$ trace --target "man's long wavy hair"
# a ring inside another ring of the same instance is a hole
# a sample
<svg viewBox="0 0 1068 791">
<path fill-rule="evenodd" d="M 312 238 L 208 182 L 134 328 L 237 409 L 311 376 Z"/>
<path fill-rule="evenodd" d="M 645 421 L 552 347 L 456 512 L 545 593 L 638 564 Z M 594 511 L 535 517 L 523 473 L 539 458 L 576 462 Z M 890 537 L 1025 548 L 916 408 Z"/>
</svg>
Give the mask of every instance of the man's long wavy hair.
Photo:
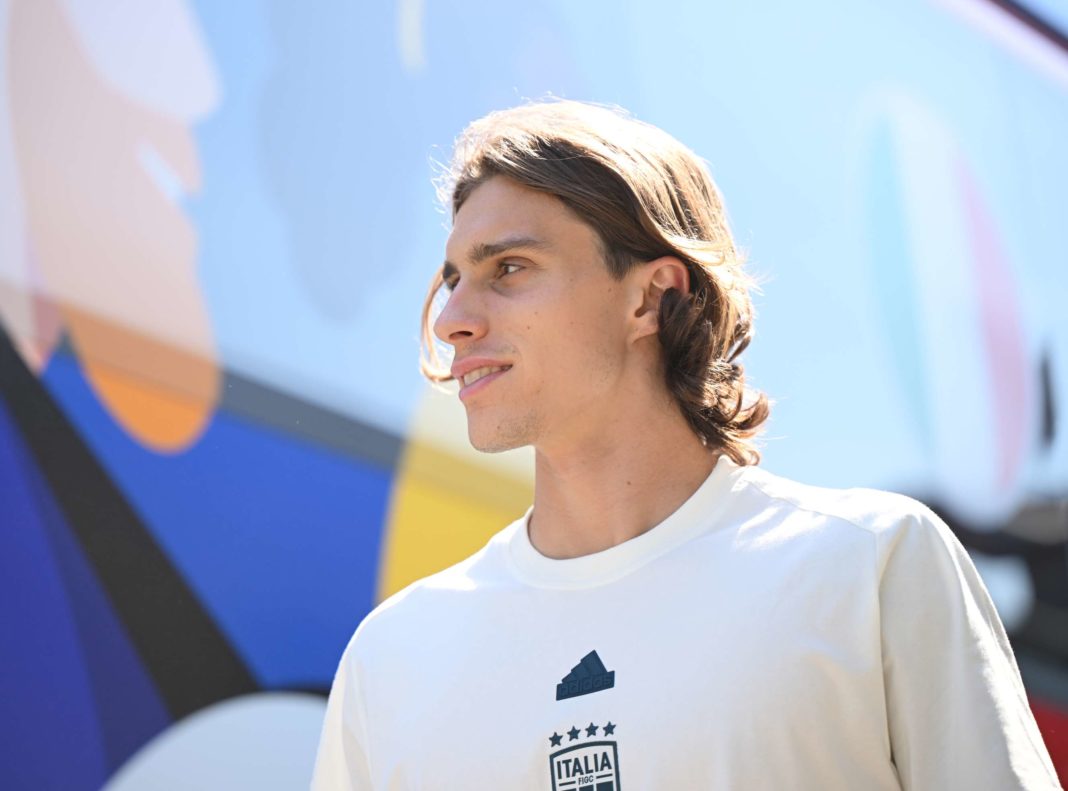
<svg viewBox="0 0 1068 791">
<path fill-rule="evenodd" d="M 667 386 L 689 424 L 707 446 L 720 449 L 739 465 L 758 464 L 761 457 L 753 441 L 771 411 L 765 394 L 746 388 L 743 366 L 737 361 L 753 337 L 752 279 L 743 272 L 743 262 L 731 236 L 720 194 L 703 160 L 662 130 L 634 119 L 618 108 L 556 99 L 495 112 L 469 125 L 457 140 L 452 161 L 438 181 L 439 196 L 453 218 L 476 187 L 498 174 L 559 199 L 599 235 L 610 274 L 620 281 L 632 266 L 664 256 L 675 256 L 689 267 L 690 294 L 667 288 L 660 299 L 658 322 Z M 432 334 L 431 313 L 444 280 L 440 269 L 432 280 L 423 308 L 421 370 L 430 381 L 438 383 L 453 379 L 442 363 Z"/>
</svg>

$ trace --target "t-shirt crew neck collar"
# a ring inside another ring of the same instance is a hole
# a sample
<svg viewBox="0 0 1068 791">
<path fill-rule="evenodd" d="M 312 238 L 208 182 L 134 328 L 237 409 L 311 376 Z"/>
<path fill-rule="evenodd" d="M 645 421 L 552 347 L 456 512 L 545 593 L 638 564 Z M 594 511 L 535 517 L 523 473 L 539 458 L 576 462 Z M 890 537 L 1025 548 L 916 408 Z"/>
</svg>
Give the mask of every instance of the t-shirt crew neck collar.
<svg viewBox="0 0 1068 791">
<path fill-rule="evenodd" d="M 726 498 L 746 468 L 735 464 L 727 455 L 721 455 L 711 473 L 692 495 L 664 520 L 640 535 L 608 549 L 588 555 L 566 559 L 553 559 L 543 555 L 530 543 L 529 522 L 533 509 L 533 504 L 520 519 L 510 525 L 506 532 L 507 550 L 511 566 L 518 577 L 529 584 L 539 587 L 576 589 L 594 587 L 620 579 L 709 529 L 725 506 Z"/>
</svg>

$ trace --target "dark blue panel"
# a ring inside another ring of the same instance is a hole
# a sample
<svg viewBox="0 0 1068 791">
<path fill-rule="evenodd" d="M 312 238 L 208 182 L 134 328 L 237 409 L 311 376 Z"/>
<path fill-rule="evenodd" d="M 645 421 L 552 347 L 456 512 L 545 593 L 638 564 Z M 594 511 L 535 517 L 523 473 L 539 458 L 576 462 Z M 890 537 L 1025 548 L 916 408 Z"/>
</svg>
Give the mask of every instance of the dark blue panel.
<svg viewBox="0 0 1068 791">
<path fill-rule="evenodd" d="M 0 623 L 3 629 L 3 648 L 0 652 L 0 697 L 3 714 L 0 718 L 0 787 L 7 789 L 86 791 L 98 789 L 109 773 L 99 730 L 86 662 L 65 587 L 46 538 L 44 522 L 51 515 L 44 513 L 34 497 L 36 470 L 4 406 L 0 400 Z"/>
<path fill-rule="evenodd" d="M 96 715 L 109 774 L 123 764 L 136 750 L 170 723 L 170 718 L 156 688 L 96 576 L 41 477 L 34 476 L 33 486 L 41 512 L 46 518 L 42 520 L 63 580 L 75 626 L 78 632 L 86 672 L 95 703 Z"/>
</svg>

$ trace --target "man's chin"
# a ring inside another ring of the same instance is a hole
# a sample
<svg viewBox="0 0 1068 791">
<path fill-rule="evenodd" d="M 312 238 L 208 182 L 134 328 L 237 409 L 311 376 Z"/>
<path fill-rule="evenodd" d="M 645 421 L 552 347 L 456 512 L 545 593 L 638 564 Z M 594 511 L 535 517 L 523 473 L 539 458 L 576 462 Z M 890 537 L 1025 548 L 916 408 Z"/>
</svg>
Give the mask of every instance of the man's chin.
<svg viewBox="0 0 1068 791">
<path fill-rule="evenodd" d="M 485 453 L 501 453 L 521 447 L 530 443 L 522 442 L 511 442 L 502 440 L 500 437 L 470 437 L 470 441 L 473 448 L 478 451 Z"/>
<path fill-rule="evenodd" d="M 523 426 L 514 424 L 497 426 L 492 429 L 487 429 L 472 424 L 469 419 L 468 428 L 468 434 L 470 443 L 474 449 L 486 453 L 499 453 L 519 448 L 531 444 L 530 433 Z"/>
</svg>

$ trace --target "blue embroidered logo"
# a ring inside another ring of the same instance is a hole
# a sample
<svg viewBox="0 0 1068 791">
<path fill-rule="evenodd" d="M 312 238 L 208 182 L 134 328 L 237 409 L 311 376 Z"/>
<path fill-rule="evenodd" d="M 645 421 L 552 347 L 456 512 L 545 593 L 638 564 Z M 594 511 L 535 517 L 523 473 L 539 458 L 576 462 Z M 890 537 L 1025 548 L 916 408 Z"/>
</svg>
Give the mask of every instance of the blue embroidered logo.
<svg viewBox="0 0 1068 791">
<path fill-rule="evenodd" d="M 596 692 L 614 687 L 615 672 L 607 670 L 596 651 L 591 651 L 562 680 L 556 687 L 556 700 L 562 700 Z"/>
<path fill-rule="evenodd" d="M 603 730 L 604 736 L 613 735 L 616 726 L 610 722 L 601 727 L 591 724 L 582 730 L 574 726 L 565 732 L 571 742 L 577 740 L 581 743 L 568 746 L 553 753 L 549 756 L 552 787 L 553 791 L 619 791 L 620 785 L 618 752 L 617 741 L 598 740 L 582 742 L 579 737 L 584 730 L 587 738 L 598 736 L 598 730 Z M 565 736 L 554 731 L 549 741 L 552 747 L 560 746 Z"/>
</svg>

